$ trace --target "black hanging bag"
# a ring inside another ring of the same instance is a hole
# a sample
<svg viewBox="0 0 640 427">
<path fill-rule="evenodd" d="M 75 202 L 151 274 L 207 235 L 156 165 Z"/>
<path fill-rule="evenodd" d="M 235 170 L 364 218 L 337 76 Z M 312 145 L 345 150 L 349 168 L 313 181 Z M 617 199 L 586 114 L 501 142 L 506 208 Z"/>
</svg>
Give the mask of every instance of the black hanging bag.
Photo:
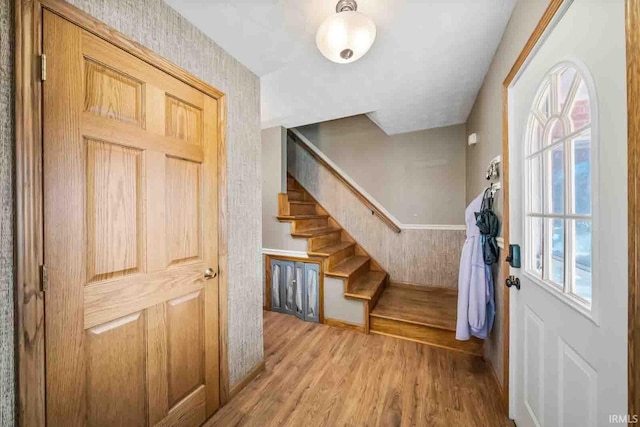
<svg viewBox="0 0 640 427">
<path fill-rule="evenodd" d="M 480 212 L 475 212 L 476 224 L 478 227 L 482 236 L 483 256 L 485 264 L 490 265 L 496 263 L 499 259 L 499 249 L 496 238 L 499 231 L 499 221 L 492 209 L 493 205 L 493 196 L 490 188 L 485 191 Z"/>
</svg>

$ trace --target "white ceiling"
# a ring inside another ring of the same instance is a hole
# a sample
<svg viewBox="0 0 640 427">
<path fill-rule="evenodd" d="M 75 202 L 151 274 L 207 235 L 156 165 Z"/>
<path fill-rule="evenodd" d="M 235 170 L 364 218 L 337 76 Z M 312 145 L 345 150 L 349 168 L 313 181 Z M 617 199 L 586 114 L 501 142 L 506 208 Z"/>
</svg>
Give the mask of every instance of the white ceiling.
<svg viewBox="0 0 640 427">
<path fill-rule="evenodd" d="M 512 11 L 516 0 L 358 0 L 358 11 L 370 16 L 377 25 L 377 38 L 370 51 L 360 60 L 350 64 L 335 64 L 324 58 L 315 45 L 315 33 L 322 21 L 335 12 L 335 0 L 164 0 L 171 6 L 261 78 L 262 128 L 278 125 L 292 127 L 365 113 L 387 133 L 392 134 L 462 123 L 466 121 Z"/>
</svg>

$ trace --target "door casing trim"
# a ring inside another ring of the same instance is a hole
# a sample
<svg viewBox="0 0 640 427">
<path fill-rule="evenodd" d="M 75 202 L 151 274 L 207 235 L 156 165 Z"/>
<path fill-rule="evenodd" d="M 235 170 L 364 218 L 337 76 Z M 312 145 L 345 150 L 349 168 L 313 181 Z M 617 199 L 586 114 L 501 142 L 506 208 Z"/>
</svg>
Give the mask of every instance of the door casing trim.
<svg viewBox="0 0 640 427">
<path fill-rule="evenodd" d="M 15 304 L 16 415 L 18 426 L 42 426 L 46 425 L 45 390 L 44 295 L 40 288 L 40 267 L 43 262 L 42 113 L 42 86 L 39 66 L 42 49 L 42 12 L 46 9 L 65 19 L 218 101 L 218 119 L 219 137 L 217 154 L 218 188 L 219 341 L 220 395 L 221 407 L 228 401 L 230 394 L 228 362 L 228 320 L 227 316 L 228 284 L 227 200 L 226 95 L 217 89 L 117 31 L 107 26 L 83 11 L 61 0 L 14 0 L 15 49 L 15 112 L 16 220 L 15 255 L 16 259 Z"/>
<path fill-rule="evenodd" d="M 628 155 L 628 270 L 629 278 L 628 317 L 628 413 L 632 415 L 640 415 L 640 246 L 640 180 L 640 29 L 640 0 L 626 0 L 626 37 L 627 81 Z"/>
<path fill-rule="evenodd" d="M 629 275 L 628 284 L 629 293 L 628 318 L 628 413 L 632 415 L 640 414 L 640 220 L 640 0 L 625 0 L 626 17 L 627 83 L 628 149 L 628 270 Z M 503 173 L 503 231 L 505 248 L 509 247 L 509 110 L 508 98 L 509 88 L 516 78 L 548 28 L 562 9 L 564 2 L 569 0 L 551 0 L 547 8 L 504 81 L 502 87 L 502 103 L 503 139 L 502 143 Z M 510 295 L 509 288 L 503 287 L 505 322 L 503 329 L 503 375 L 502 400 L 505 411 L 509 411 L 509 383 Z M 499 283 L 503 284 L 509 273 L 509 265 L 504 258 L 504 250 Z"/>
</svg>

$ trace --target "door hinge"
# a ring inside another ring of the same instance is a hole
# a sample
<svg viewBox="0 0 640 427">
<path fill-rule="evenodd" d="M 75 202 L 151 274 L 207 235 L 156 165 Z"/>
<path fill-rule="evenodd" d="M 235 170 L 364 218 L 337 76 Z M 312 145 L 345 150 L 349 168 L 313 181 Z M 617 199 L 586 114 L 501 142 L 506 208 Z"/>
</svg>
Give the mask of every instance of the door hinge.
<svg viewBox="0 0 640 427">
<path fill-rule="evenodd" d="M 46 54 L 42 54 L 41 56 L 40 54 L 41 64 L 41 81 L 46 81 L 47 75 L 47 61 Z"/>
<path fill-rule="evenodd" d="M 40 270 L 40 287 L 42 292 L 44 292 L 48 290 L 48 271 L 46 265 L 41 265 Z"/>
</svg>

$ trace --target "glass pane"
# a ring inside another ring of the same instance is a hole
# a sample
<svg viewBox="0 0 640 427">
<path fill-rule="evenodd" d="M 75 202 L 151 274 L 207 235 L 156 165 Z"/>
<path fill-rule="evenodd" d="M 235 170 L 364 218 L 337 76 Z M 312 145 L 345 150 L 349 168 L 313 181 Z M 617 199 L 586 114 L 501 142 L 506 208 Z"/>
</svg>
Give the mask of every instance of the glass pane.
<svg viewBox="0 0 640 427">
<path fill-rule="evenodd" d="M 574 192 L 573 209 L 575 214 L 582 214 L 587 215 L 591 213 L 591 140 L 590 133 L 579 137 L 572 142 L 573 158 L 573 184 Z"/>
<path fill-rule="evenodd" d="M 286 271 L 285 294 L 285 306 L 287 310 L 294 311 L 294 294 L 295 286 L 293 274 L 293 270 L 292 266 L 286 266 Z"/>
<path fill-rule="evenodd" d="M 530 273 L 542 280 L 543 262 L 543 218 L 528 218 L 527 223 L 529 240 L 527 243 L 527 269 Z"/>
<path fill-rule="evenodd" d="M 546 274 L 548 279 L 559 286 L 562 287 L 564 283 L 565 263 L 564 219 L 547 219 L 547 234 L 549 238 L 547 245 L 548 261 L 549 262 Z"/>
<path fill-rule="evenodd" d="M 543 127 L 536 118 L 532 114 L 531 119 L 531 125 L 529 147 L 529 155 L 538 151 L 542 148 L 543 131 Z"/>
<path fill-rule="evenodd" d="M 545 88 L 536 108 L 547 118 L 551 115 L 550 87 L 548 81 Z"/>
<path fill-rule="evenodd" d="M 583 80 L 581 79 L 569 116 L 571 123 L 572 130 L 581 129 L 590 123 L 590 102 L 587 88 Z"/>
<path fill-rule="evenodd" d="M 546 136 L 547 136 L 546 145 L 550 145 L 554 142 L 564 138 L 566 134 L 563 122 L 559 118 L 554 118 L 549 121 L 547 125 L 547 129 Z"/>
<path fill-rule="evenodd" d="M 570 67 L 560 72 L 558 78 L 558 95 L 559 111 L 562 111 L 567 101 L 567 97 L 570 91 L 572 85 L 575 79 L 576 74 L 576 70 Z"/>
<path fill-rule="evenodd" d="M 273 271 L 271 284 L 272 288 L 271 292 L 272 294 L 272 306 L 275 307 L 280 308 L 281 304 L 280 303 L 280 265 L 273 265 Z"/>
<path fill-rule="evenodd" d="M 592 282 L 592 225 L 591 221 L 575 221 L 573 232 L 575 239 L 574 243 L 575 253 L 575 257 L 573 266 L 574 270 L 574 286 L 573 293 L 586 301 L 591 302 Z"/>
<path fill-rule="evenodd" d="M 303 267 L 296 267 L 296 271 L 295 302 L 295 311 L 300 314 L 304 314 L 303 303 L 303 284 L 304 286 L 303 277 Z"/>
<path fill-rule="evenodd" d="M 317 272 L 313 270 L 309 270 L 307 278 L 307 311 L 306 316 L 317 317 L 316 308 L 318 296 L 317 295 L 317 291 L 318 287 L 317 282 Z"/>
<path fill-rule="evenodd" d="M 563 213 L 564 209 L 565 182 L 564 175 L 564 145 L 560 145 L 547 152 L 545 162 L 545 177 L 546 197 L 545 210 L 550 213 L 559 214 Z"/>
<path fill-rule="evenodd" d="M 542 155 L 537 155 L 529 160 L 529 191 L 529 213 L 543 213 L 543 186 L 542 163 Z"/>
</svg>

